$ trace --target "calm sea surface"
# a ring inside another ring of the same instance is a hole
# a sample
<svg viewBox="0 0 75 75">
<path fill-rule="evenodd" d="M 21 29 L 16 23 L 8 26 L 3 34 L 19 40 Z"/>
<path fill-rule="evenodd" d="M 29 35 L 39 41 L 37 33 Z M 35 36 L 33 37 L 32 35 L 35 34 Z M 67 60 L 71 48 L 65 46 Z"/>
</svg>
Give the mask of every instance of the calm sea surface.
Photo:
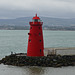
<svg viewBox="0 0 75 75">
<path fill-rule="evenodd" d="M 10 54 L 12 50 L 14 53 L 24 52 L 27 52 L 27 46 L 28 38 L 28 34 L 29 30 L 0 30 L 0 59 L 5 56 Z M 0 75 L 75 75 L 75 67 L 64 67 L 60 68 L 44 67 L 23 67 L 9 66 L 1 64 L 0 65 Z M 43 30 L 44 40 L 44 45 L 45 49 L 47 47 L 75 47 L 75 31 L 49 31 L 45 30 L 44 32 Z"/>
</svg>

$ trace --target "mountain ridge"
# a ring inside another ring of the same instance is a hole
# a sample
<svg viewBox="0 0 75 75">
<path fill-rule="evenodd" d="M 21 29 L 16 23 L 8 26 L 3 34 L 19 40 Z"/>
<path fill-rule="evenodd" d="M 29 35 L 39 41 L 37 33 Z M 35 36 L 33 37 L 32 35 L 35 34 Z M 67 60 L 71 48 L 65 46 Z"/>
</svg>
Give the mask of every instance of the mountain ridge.
<svg viewBox="0 0 75 75">
<path fill-rule="evenodd" d="M 52 25 L 56 26 L 54 25 L 64 26 L 69 25 L 67 26 L 75 25 L 75 18 L 73 19 L 74 18 L 70 19 L 57 18 L 45 17 L 41 17 L 41 18 L 44 23 L 43 22 L 44 26 L 54 26 Z M 29 25 L 29 22 L 32 21 L 32 17 L 18 17 L 20 18 L 12 19 L 0 19 L 0 26 L 5 25 L 6 24 L 11 26 L 16 25 L 14 26 L 21 25 Z"/>
<path fill-rule="evenodd" d="M 63 30 L 66 26 L 68 28 L 69 26 L 69 30 L 71 27 L 71 29 L 75 29 L 75 18 L 69 19 L 58 18 L 44 17 L 40 17 L 43 22 L 43 28 L 46 29 L 51 29 L 49 28 L 58 29 L 60 28 L 61 30 L 63 27 Z M 15 27 L 19 27 L 20 30 L 20 26 L 22 28 L 23 27 L 27 27 L 29 29 L 30 24 L 29 26 L 29 24 L 30 20 L 31 22 L 33 17 L 18 17 L 20 18 L 12 19 L 0 19 L 0 30 L 2 26 L 3 27 L 6 27 L 8 30 L 8 27 L 13 27 L 14 26 Z M 13 28 L 11 28 L 11 29 L 12 29 Z"/>
</svg>

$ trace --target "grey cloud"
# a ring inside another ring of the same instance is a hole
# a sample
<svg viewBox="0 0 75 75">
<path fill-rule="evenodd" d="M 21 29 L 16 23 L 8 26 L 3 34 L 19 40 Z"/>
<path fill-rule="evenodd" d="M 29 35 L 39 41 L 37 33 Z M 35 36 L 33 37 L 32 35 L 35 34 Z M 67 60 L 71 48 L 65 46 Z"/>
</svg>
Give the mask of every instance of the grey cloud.
<svg viewBox="0 0 75 75">
<path fill-rule="evenodd" d="M 4 17 L 2 18 L 6 17 L 4 18 L 14 18 L 24 16 L 30 16 L 36 13 L 36 12 L 40 15 L 47 16 L 51 17 L 49 16 L 58 17 L 65 17 L 74 18 L 75 16 L 74 17 L 75 13 L 75 7 L 74 9 L 75 5 L 75 0 L 0 0 L 0 18 Z"/>
</svg>

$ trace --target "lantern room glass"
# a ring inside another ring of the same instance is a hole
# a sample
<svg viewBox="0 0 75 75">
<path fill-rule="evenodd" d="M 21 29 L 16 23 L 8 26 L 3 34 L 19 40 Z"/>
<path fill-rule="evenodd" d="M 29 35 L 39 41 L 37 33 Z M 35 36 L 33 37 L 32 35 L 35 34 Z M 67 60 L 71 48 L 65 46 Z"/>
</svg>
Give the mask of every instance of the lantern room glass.
<svg viewBox="0 0 75 75">
<path fill-rule="evenodd" d="M 41 20 L 39 19 L 33 19 L 32 22 L 41 22 Z"/>
</svg>

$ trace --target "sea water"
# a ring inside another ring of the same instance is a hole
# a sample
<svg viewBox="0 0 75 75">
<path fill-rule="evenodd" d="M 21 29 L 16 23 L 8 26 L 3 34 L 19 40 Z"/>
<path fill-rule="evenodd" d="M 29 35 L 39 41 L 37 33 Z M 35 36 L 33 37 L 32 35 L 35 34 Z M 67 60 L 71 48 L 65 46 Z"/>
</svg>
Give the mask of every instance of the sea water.
<svg viewBox="0 0 75 75">
<path fill-rule="evenodd" d="M 0 30 L 0 59 L 1 59 L 5 56 L 10 54 L 11 52 L 16 53 L 21 53 L 19 52 L 24 53 L 22 52 L 26 53 L 27 51 L 28 35 L 29 30 Z M 72 66 L 68 67 L 57 68 L 47 67 L 25 67 L 27 66 L 21 67 L 12 66 L 10 65 L 11 66 L 0 64 L 0 75 L 75 75 L 75 67 L 70 67 Z M 47 48 L 52 47 L 75 47 L 75 31 L 53 31 L 45 30 L 43 31 L 44 39 L 44 46 L 45 48 L 49 47 Z"/>
</svg>

